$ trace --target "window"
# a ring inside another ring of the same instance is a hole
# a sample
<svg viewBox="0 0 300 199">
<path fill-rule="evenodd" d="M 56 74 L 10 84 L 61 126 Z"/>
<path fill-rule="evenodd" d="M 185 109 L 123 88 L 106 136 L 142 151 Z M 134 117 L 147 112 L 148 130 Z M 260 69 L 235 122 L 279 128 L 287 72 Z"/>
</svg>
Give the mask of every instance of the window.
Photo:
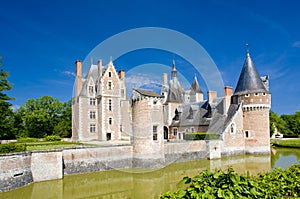
<svg viewBox="0 0 300 199">
<path fill-rule="evenodd" d="M 236 132 L 236 127 L 235 123 L 232 123 L 230 127 L 230 132 L 231 134 L 235 134 Z"/>
<path fill-rule="evenodd" d="M 177 128 L 173 129 L 173 135 L 176 136 L 177 136 Z"/>
<path fill-rule="evenodd" d="M 153 126 L 153 140 L 157 140 L 157 126 Z"/>
<path fill-rule="evenodd" d="M 250 95 L 249 94 L 245 94 L 245 97 L 249 97 Z"/>
<path fill-rule="evenodd" d="M 109 118 L 108 121 L 109 125 L 112 125 L 112 118 Z"/>
<path fill-rule="evenodd" d="M 256 93 L 255 92 L 255 96 L 258 96 L 260 94 Z"/>
<path fill-rule="evenodd" d="M 110 73 L 109 71 L 108 76 L 111 77 L 112 75 L 111 71 Z"/>
<path fill-rule="evenodd" d="M 89 93 L 93 93 L 94 91 L 94 90 L 93 86 L 89 86 Z"/>
<path fill-rule="evenodd" d="M 90 111 L 90 115 L 89 113 L 90 117 L 90 119 L 96 119 L 96 112 L 94 111 Z"/>
<path fill-rule="evenodd" d="M 124 97 L 125 95 L 125 90 L 123 89 L 121 89 L 121 97 Z"/>
<path fill-rule="evenodd" d="M 266 96 L 266 93 L 263 93 L 263 96 Z"/>
<path fill-rule="evenodd" d="M 124 131 L 123 130 L 123 127 L 121 123 L 120 128 L 120 132 Z"/>
<path fill-rule="evenodd" d="M 90 124 L 89 128 L 90 132 L 91 133 L 95 133 L 96 131 L 96 125 L 94 124 Z"/>
<path fill-rule="evenodd" d="M 191 132 L 194 132 L 194 127 L 192 127 L 191 130 Z"/>
<path fill-rule="evenodd" d="M 111 90 L 112 90 L 112 82 L 109 81 L 108 84 L 108 89 Z"/>
<path fill-rule="evenodd" d="M 249 136 L 249 131 L 245 131 L 245 137 L 248 138 Z"/>
<path fill-rule="evenodd" d="M 109 99 L 108 106 L 108 110 L 111 111 L 112 111 L 112 101 L 113 100 Z"/>
<path fill-rule="evenodd" d="M 96 99 L 92 98 L 90 98 L 90 104 L 91 106 L 95 106 L 96 102 Z"/>
</svg>

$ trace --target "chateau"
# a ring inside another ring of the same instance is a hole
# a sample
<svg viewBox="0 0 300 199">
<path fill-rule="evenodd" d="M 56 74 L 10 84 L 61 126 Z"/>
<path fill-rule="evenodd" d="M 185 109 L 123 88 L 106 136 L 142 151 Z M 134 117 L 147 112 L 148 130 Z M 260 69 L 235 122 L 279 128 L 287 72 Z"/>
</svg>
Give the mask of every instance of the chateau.
<svg viewBox="0 0 300 199">
<path fill-rule="evenodd" d="M 170 81 L 167 74 L 162 74 L 162 86 L 160 94 L 149 90 L 133 89 L 131 99 L 127 96 L 125 81 L 125 71 L 121 70 L 117 72 L 112 60 L 104 67 L 100 59 L 97 65 L 92 65 L 84 79 L 82 75 L 82 61 L 76 61 L 76 78 L 75 93 L 72 106 L 73 116 L 72 137 L 73 141 L 87 141 L 132 140 L 134 157 L 150 154 L 157 156 L 165 154 L 164 145 L 174 142 L 185 142 L 186 133 L 197 132 L 204 132 L 215 133 L 218 137 L 218 142 L 216 146 L 208 146 L 219 150 L 218 154 L 249 153 L 270 153 L 269 114 L 271 103 L 271 96 L 269 90 L 268 76 L 260 77 L 248 51 L 234 93 L 232 87 L 225 86 L 223 97 L 218 97 L 216 91 L 208 91 L 206 100 L 195 76 L 189 90 L 184 90 L 179 82 L 175 62 L 173 62 Z"/>
</svg>

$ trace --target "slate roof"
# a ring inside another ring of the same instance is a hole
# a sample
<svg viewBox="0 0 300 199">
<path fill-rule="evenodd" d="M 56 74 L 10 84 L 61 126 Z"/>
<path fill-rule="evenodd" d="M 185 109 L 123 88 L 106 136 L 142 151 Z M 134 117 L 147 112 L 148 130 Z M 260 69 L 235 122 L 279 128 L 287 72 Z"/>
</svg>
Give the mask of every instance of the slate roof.
<svg viewBox="0 0 300 199">
<path fill-rule="evenodd" d="M 192 94 L 199 93 L 203 93 L 201 89 L 197 80 L 196 76 L 195 75 L 194 80 L 190 88 L 190 90 Z"/>
<path fill-rule="evenodd" d="M 163 97 L 157 93 L 153 91 L 140 89 L 133 89 L 142 95 L 144 96 L 155 97 Z"/>
<path fill-rule="evenodd" d="M 91 66 L 88 73 L 87 74 L 85 78 L 86 79 L 83 79 L 82 85 L 82 89 L 80 93 L 80 96 L 86 96 L 87 94 L 87 85 L 90 78 L 92 78 L 93 82 L 96 83 L 98 75 L 98 66 L 96 65 L 91 65 Z"/>
<path fill-rule="evenodd" d="M 206 117 L 206 116 L 208 112 L 208 105 L 209 107 L 208 101 L 205 101 L 201 102 L 189 104 L 186 104 L 182 105 L 177 108 L 178 115 L 176 119 L 176 114 L 175 117 L 173 119 L 171 126 L 194 126 L 205 125 L 209 125 L 209 120 L 211 119 Z"/>
<path fill-rule="evenodd" d="M 268 93 L 268 91 L 264 85 L 254 65 L 250 56 L 249 52 L 247 52 L 246 58 L 240 76 L 235 90 L 234 95 L 241 95 L 253 93 L 263 92 Z"/>
</svg>

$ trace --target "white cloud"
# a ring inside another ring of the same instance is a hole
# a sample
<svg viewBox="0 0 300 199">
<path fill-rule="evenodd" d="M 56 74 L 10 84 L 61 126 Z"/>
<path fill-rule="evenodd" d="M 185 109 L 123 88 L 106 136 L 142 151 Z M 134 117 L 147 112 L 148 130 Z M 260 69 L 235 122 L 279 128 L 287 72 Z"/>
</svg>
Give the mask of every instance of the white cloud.
<svg viewBox="0 0 300 199">
<path fill-rule="evenodd" d="M 142 88 L 155 91 L 157 92 L 160 90 L 161 86 L 161 81 L 160 77 L 155 76 L 150 74 L 139 73 L 135 73 L 135 74 L 127 76 L 125 80 L 127 89 L 131 94 L 131 90 L 134 88 Z"/>
<path fill-rule="evenodd" d="M 10 108 L 14 111 L 12 112 L 17 112 L 20 107 L 19 105 L 14 105 Z"/>
<path fill-rule="evenodd" d="M 294 43 L 293 41 L 292 47 L 300 48 L 300 41 L 295 41 Z"/>
<path fill-rule="evenodd" d="M 64 71 L 61 73 L 68 76 L 72 76 L 75 77 L 76 75 L 74 72 L 70 71 Z"/>
</svg>

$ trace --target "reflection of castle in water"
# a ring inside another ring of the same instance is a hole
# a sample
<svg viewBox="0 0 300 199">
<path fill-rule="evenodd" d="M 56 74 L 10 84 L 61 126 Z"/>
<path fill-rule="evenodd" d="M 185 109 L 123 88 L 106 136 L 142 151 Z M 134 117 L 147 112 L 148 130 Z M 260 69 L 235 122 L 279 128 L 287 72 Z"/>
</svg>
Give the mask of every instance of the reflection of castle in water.
<svg viewBox="0 0 300 199">
<path fill-rule="evenodd" d="M 258 173 L 270 170 L 270 155 L 252 156 L 242 156 L 228 157 L 216 160 L 203 160 L 172 164 L 162 169 L 144 173 L 130 173 L 125 170 L 121 171 L 106 171 L 76 175 L 66 176 L 63 180 L 51 181 L 36 183 L 14 191 L 14 198 L 43 198 L 46 191 L 49 198 L 99 198 L 97 197 L 106 198 L 158 198 L 163 193 L 170 190 L 175 190 L 177 187 L 177 183 L 185 176 L 196 176 L 201 170 L 208 169 L 214 170 L 220 168 L 225 169 L 229 166 L 232 166 L 236 172 L 243 174 L 249 174 L 254 175 Z M 19 190 L 23 194 L 16 194 Z M 51 188 L 51 192 L 47 191 Z"/>
</svg>

